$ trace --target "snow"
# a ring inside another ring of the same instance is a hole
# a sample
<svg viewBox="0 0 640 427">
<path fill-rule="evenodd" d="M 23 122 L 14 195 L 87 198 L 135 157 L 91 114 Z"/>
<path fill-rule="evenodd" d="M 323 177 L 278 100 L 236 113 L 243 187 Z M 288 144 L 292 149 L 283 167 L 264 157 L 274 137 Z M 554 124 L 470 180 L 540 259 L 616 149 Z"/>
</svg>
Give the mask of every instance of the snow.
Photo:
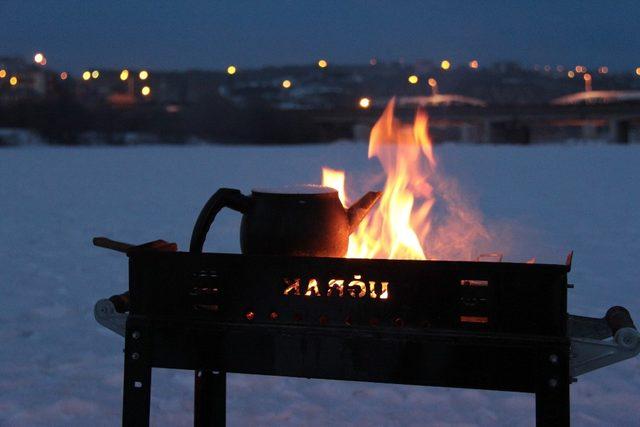
<svg viewBox="0 0 640 427">
<path fill-rule="evenodd" d="M 320 181 L 321 166 L 349 169 L 347 180 L 354 196 L 370 189 L 365 177 L 380 171 L 376 164 L 366 159 L 366 145 L 346 142 L 328 145 L 280 147 L 214 146 L 159 146 L 58 148 L 41 146 L 15 147 L 0 149 L 0 336 L 0 426 L 111 426 L 120 423 L 123 339 L 96 324 L 91 310 L 96 300 L 127 289 L 127 261 L 122 255 L 91 246 L 91 237 L 101 235 L 137 243 L 162 238 L 186 248 L 193 224 L 204 201 L 219 187 L 239 188 L 245 192 L 258 185 L 280 186 Z M 455 176 L 483 213 L 488 227 L 496 232 L 496 250 L 506 249 L 506 259 L 523 261 L 535 256 L 540 261 L 561 263 L 569 250 L 576 250 L 570 281 L 577 286 L 569 293 L 571 313 L 601 317 L 609 306 L 622 304 L 640 319 L 639 261 L 640 245 L 640 146 L 589 144 L 531 146 L 533 147 L 448 145 L 436 146 L 436 154 L 449 176 Z M 238 375 L 229 375 L 228 425 L 345 425 L 532 426 L 534 410 L 533 395 L 465 390 Z M 640 357 L 582 376 L 572 387 L 572 422 L 577 426 L 640 425 Z M 153 370 L 152 425 L 192 425 L 192 374 L 183 371 Z M 224 211 L 214 225 L 205 248 L 210 251 L 238 252 L 238 213 Z"/>
</svg>

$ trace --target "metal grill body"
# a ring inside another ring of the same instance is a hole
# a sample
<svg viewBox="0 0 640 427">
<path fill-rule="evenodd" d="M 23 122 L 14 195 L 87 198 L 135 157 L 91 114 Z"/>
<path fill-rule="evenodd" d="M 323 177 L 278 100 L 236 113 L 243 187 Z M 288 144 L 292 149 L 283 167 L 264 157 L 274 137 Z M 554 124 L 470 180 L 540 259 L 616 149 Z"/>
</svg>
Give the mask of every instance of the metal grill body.
<svg viewBox="0 0 640 427">
<path fill-rule="evenodd" d="M 468 262 L 410 261 L 233 255 L 229 254 L 142 251 L 130 255 L 130 308 L 126 323 L 123 425 L 148 425 L 152 367 L 195 370 L 196 374 L 195 425 L 223 425 L 225 421 L 225 373 L 239 373 L 527 392 L 536 394 L 536 425 L 569 425 L 570 341 L 567 335 L 567 265 Z"/>
</svg>

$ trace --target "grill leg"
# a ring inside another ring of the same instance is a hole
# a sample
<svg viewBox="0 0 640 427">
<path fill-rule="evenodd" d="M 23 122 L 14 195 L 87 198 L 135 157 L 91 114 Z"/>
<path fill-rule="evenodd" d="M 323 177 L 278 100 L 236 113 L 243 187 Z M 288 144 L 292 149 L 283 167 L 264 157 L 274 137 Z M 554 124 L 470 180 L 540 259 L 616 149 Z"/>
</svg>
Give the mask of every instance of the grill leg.
<svg viewBox="0 0 640 427">
<path fill-rule="evenodd" d="M 151 378 L 152 370 L 150 348 L 149 350 L 150 336 L 149 330 L 144 319 L 130 317 L 127 321 L 125 339 L 123 401 L 122 426 L 127 427 L 149 426 L 151 388 Z"/>
<path fill-rule="evenodd" d="M 226 373 L 222 372 L 215 372 L 210 369 L 196 370 L 195 377 L 194 422 L 194 427 L 223 427 L 226 423 Z"/>
<path fill-rule="evenodd" d="M 559 426 L 570 426 L 570 397 L 569 386 L 568 382 L 565 384 L 560 384 L 552 390 L 540 390 L 536 392 L 536 427 Z"/>
</svg>

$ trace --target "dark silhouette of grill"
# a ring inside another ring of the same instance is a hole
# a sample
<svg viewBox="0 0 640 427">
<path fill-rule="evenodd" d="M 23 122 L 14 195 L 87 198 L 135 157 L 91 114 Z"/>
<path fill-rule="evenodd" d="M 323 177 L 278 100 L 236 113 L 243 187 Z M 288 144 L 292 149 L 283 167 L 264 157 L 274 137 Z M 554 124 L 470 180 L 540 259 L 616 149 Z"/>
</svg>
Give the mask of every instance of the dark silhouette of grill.
<svg viewBox="0 0 640 427">
<path fill-rule="evenodd" d="M 638 336 L 627 310 L 614 306 L 603 319 L 567 315 L 567 275 L 570 270 L 570 256 L 566 265 L 477 262 L 411 261 L 248 255 L 176 252 L 176 246 L 159 240 L 137 247 L 97 238 L 96 244 L 129 253 L 129 292 L 96 303 L 97 321 L 125 336 L 123 426 L 148 426 L 152 367 L 195 370 L 195 426 L 225 425 L 226 372 L 526 392 L 535 393 L 537 426 L 569 425 L 569 386 L 576 375 L 638 354 Z M 612 336 L 619 340 L 607 345 L 620 351 L 616 360 L 593 357 L 602 339 Z M 621 343 L 633 338 L 625 350 Z"/>
</svg>

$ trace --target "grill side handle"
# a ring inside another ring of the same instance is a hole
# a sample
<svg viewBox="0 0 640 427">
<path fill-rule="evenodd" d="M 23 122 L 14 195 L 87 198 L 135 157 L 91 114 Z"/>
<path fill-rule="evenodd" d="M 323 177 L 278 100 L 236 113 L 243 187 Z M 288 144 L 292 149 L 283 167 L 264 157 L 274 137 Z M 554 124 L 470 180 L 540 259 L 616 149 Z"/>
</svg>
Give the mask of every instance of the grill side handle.
<svg viewBox="0 0 640 427">
<path fill-rule="evenodd" d="M 615 306 L 608 309 L 604 318 L 611 330 L 613 336 L 621 329 L 626 328 L 630 328 L 637 329 L 630 315 L 629 311 L 625 308 L 621 306 Z"/>
<path fill-rule="evenodd" d="M 127 314 L 130 310 L 131 302 L 129 291 L 123 292 L 125 293 L 113 295 L 107 299 L 102 299 L 97 302 L 94 307 L 94 317 L 98 323 L 124 337 Z M 92 243 L 96 246 L 105 248 L 125 253 L 129 256 L 139 252 L 148 251 L 158 251 L 173 252 L 177 251 L 177 244 L 161 240 L 156 240 L 140 245 L 135 245 L 110 239 L 105 237 L 94 237 Z"/>
<path fill-rule="evenodd" d="M 570 372 L 573 377 L 637 356 L 640 352 L 640 335 L 627 309 L 620 306 L 614 306 L 609 309 L 602 319 L 569 315 L 569 333 L 571 341 L 571 351 Z M 604 339 L 612 336 L 614 339 Z"/>
</svg>

